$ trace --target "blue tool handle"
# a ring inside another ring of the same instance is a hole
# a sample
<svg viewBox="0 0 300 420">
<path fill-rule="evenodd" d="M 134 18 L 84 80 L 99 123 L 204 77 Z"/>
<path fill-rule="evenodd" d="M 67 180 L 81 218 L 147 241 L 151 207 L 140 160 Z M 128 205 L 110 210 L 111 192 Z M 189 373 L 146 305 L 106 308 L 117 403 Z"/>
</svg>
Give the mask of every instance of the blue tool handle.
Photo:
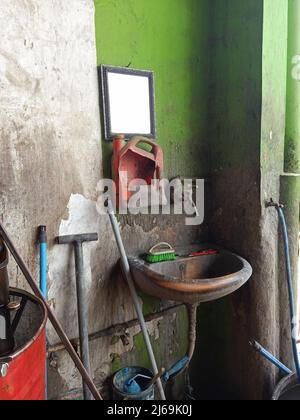
<svg viewBox="0 0 300 420">
<path fill-rule="evenodd" d="M 181 371 L 189 364 L 190 360 L 188 356 L 185 356 L 179 361 L 168 371 L 163 375 L 163 379 L 165 382 L 169 381 L 170 378 L 175 375 Z"/>
<path fill-rule="evenodd" d="M 47 298 L 47 230 L 46 226 L 39 226 L 38 230 L 39 234 L 40 252 L 40 288 L 43 295 L 46 300 Z M 45 398 L 47 401 L 48 397 L 48 366 L 47 361 L 46 359 L 45 374 Z M 47 348 L 47 341 L 46 339 L 45 345 Z"/>
<path fill-rule="evenodd" d="M 40 254 L 40 287 L 44 297 L 47 298 L 47 233 L 46 226 L 40 226 L 39 228 L 39 232 Z"/>
<path fill-rule="evenodd" d="M 40 246 L 40 287 L 44 297 L 47 298 L 47 277 L 46 279 L 47 273 L 47 244 L 45 243 L 41 243 Z"/>
<path fill-rule="evenodd" d="M 283 373 L 287 375 L 291 375 L 293 372 L 280 361 L 277 358 L 255 341 L 251 342 L 250 341 L 250 346 L 254 348 L 257 352 L 274 365 L 280 369 Z"/>
</svg>

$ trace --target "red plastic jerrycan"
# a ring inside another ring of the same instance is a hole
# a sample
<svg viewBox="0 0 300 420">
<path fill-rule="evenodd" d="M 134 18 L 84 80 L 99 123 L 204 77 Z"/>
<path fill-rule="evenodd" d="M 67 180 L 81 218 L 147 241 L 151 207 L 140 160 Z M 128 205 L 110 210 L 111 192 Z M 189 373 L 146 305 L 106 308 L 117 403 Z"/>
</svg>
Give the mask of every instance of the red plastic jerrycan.
<svg viewBox="0 0 300 420">
<path fill-rule="evenodd" d="M 114 140 L 114 147 L 113 164 L 114 180 L 116 184 L 117 196 L 117 203 L 123 204 L 127 203 L 133 193 L 128 190 L 129 185 L 136 181 L 137 186 L 140 180 L 146 181 L 147 185 L 151 185 L 152 180 L 156 179 L 160 180 L 163 172 L 163 154 L 162 150 L 155 142 L 143 137 L 138 136 L 129 141 L 126 146 L 123 147 L 124 141 L 124 137 L 119 137 Z M 149 151 L 140 147 L 147 144 Z"/>
</svg>

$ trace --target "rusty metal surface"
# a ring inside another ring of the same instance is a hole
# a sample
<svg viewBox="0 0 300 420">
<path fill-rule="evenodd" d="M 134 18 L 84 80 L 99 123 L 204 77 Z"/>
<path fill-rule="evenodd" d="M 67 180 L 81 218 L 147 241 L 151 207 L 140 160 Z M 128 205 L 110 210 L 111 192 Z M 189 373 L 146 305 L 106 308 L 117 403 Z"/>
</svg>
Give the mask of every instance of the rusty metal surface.
<svg viewBox="0 0 300 420">
<path fill-rule="evenodd" d="M 141 258 L 131 258 L 130 263 L 136 284 L 143 292 L 155 297 L 171 301 L 175 301 L 193 304 L 194 303 L 209 302 L 223 297 L 232 293 L 241 287 L 248 281 L 252 274 L 252 269 L 250 265 L 247 261 L 235 254 L 222 250 L 219 254 L 196 257 L 179 258 L 173 262 L 165 262 L 151 265 L 147 263 Z"/>
</svg>

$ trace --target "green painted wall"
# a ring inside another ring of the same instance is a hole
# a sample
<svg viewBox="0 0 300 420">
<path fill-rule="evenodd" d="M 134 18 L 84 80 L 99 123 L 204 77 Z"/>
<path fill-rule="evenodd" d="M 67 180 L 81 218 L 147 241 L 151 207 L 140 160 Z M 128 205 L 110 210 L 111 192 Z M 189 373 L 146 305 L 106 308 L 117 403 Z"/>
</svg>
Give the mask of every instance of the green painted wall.
<svg viewBox="0 0 300 420">
<path fill-rule="evenodd" d="M 96 32 L 98 65 L 105 64 L 155 71 L 155 85 L 157 133 L 157 141 L 163 147 L 165 162 L 165 175 L 169 177 L 180 175 L 184 177 L 207 177 L 210 169 L 210 148 L 207 136 L 208 121 L 209 57 L 208 35 L 209 29 L 209 1 L 188 0 L 95 0 L 96 14 Z M 187 318 L 185 308 L 177 313 L 177 330 L 169 333 L 168 326 L 170 321 L 168 317 L 161 321 L 161 332 L 159 341 L 153 343 L 158 362 L 169 368 L 184 355 L 187 349 Z M 148 359 L 140 334 L 134 339 L 138 351 L 133 354 L 116 355 L 112 368 L 113 370 L 129 364 L 136 363 L 147 366 Z M 110 175 L 112 143 L 102 141 L 104 174 Z M 184 226 L 184 235 L 180 233 L 179 222 L 171 218 L 172 229 L 177 229 L 177 238 L 173 237 L 172 242 L 186 240 L 185 236 L 189 236 L 189 229 Z M 151 313 L 159 304 L 151 299 L 144 299 L 144 309 Z M 149 220 L 138 220 L 134 217 L 134 223 L 140 224 L 143 230 L 148 231 Z M 182 389 L 180 378 L 175 385 L 180 395 Z M 161 219 L 161 231 L 163 223 Z"/>
<path fill-rule="evenodd" d="M 254 274 L 250 282 L 237 293 L 220 301 L 203 305 L 199 308 L 198 346 L 191 373 L 198 398 L 233 397 L 247 399 L 269 398 L 278 377 L 276 371 L 249 349 L 249 340 L 256 339 L 276 354 L 280 353 L 279 309 L 278 244 L 277 215 L 265 207 L 265 201 L 271 197 L 280 200 L 280 178 L 284 165 L 285 124 L 286 116 L 287 2 L 282 0 L 114 0 L 96 0 L 98 63 L 154 69 L 156 77 L 158 140 L 165 152 L 167 175 L 209 176 L 212 208 L 208 219 L 211 240 L 245 257 L 252 265 Z M 295 139 L 300 134 L 295 112 L 288 109 L 287 150 L 292 150 L 289 138 Z M 298 105 L 298 95 L 292 85 L 288 89 L 290 102 Z M 104 144 L 105 159 L 109 156 L 111 148 Z"/>
<path fill-rule="evenodd" d="M 209 147 L 207 137 L 207 116 L 209 53 L 207 42 L 208 20 L 208 1 L 186 0 L 95 0 L 96 12 L 96 29 L 98 64 L 105 64 L 152 70 L 155 72 L 156 94 L 157 140 L 164 150 L 166 175 L 171 176 L 181 175 L 188 177 L 206 176 L 209 171 Z M 105 171 L 107 174 L 110 164 L 111 144 L 103 144 L 104 162 Z"/>
<path fill-rule="evenodd" d="M 292 173 L 300 173 L 300 100 L 300 38 L 299 34 L 300 14 L 300 4 L 299 0 L 289 0 L 289 23 L 288 46 L 288 60 L 287 95 L 287 107 L 286 130 L 285 171 Z"/>
<path fill-rule="evenodd" d="M 264 18 L 263 51 L 262 86 L 262 117 L 261 140 L 261 156 L 262 184 L 264 188 L 262 192 L 262 201 L 270 200 L 271 195 L 275 200 L 279 199 L 278 190 L 279 192 L 280 179 L 278 175 L 281 175 L 284 169 L 284 151 L 286 115 L 287 58 L 288 28 L 288 4 L 279 0 L 264 0 Z M 276 24 L 277 31 L 274 35 L 274 25 Z M 276 49 L 273 48 L 276 42 Z"/>
</svg>

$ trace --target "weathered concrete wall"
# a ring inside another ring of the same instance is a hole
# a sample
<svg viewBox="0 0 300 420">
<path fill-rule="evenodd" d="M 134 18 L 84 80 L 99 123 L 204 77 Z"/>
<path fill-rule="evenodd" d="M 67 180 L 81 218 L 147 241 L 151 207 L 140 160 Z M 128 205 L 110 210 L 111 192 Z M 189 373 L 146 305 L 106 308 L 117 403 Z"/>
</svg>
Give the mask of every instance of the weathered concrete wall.
<svg viewBox="0 0 300 420">
<path fill-rule="evenodd" d="M 92 0 L 54 0 L 50 2 L 42 0 L 2 0 L 0 6 L 0 34 L 2 40 L 0 50 L 0 139 L 1 153 L 0 176 L 0 211 L 1 217 L 38 281 L 38 258 L 36 242 L 37 225 L 47 224 L 49 237 L 49 253 L 48 272 L 50 304 L 71 338 L 78 337 L 77 327 L 73 255 L 71 249 L 54 245 L 56 235 L 98 231 L 100 239 L 99 243 L 85 245 L 85 255 L 89 302 L 90 331 L 94 332 L 136 318 L 127 288 L 114 270 L 118 255 L 107 217 L 99 217 L 96 211 L 97 183 L 102 175 L 102 160 L 95 37 L 94 4 Z M 91 342 L 91 359 L 94 379 L 100 386 L 111 373 L 122 365 L 133 364 L 149 365 L 138 327 L 128 329 L 128 343 L 124 344 L 118 336 L 102 338 Z M 144 251 L 160 239 L 169 240 L 175 245 L 196 240 L 199 230 L 185 228 L 184 218 L 163 217 L 158 223 L 156 218 L 141 217 L 135 220 L 123 221 L 122 228 L 125 242 L 129 253 Z M 184 310 L 179 310 L 150 323 L 149 328 L 159 363 L 169 367 L 185 353 L 187 344 L 186 314 Z M 49 397 L 58 397 L 73 389 L 81 386 L 81 381 L 66 353 L 60 351 L 54 355 L 49 373 Z M 12 260 L 10 266 L 11 285 L 27 288 L 22 276 Z M 165 304 L 144 298 L 145 313 L 164 308 Z M 49 326 L 48 332 L 50 344 L 56 344 L 58 339 Z"/>
<path fill-rule="evenodd" d="M 58 0 L 51 2 L 35 0 L 18 0 L 14 1 L 2 1 L 0 7 L 1 32 L 0 69 L 1 96 L 0 109 L 1 133 L 0 139 L 1 149 L 0 181 L 1 199 L 1 216 L 37 279 L 38 263 L 35 241 L 37 225 L 47 224 L 51 246 L 64 218 L 75 220 L 73 224 L 69 221 L 68 228 L 75 233 L 85 229 L 85 217 L 89 216 L 88 224 L 94 228 L 97 223 L 97 213 L 90 210 L 96 197 L 96 185 L 101 173 L 100 127 L 98 113 L 97 76 L 95 58 L 94 23 L 93 3 L 88 0 L 72 0 L 72 4 Z M 57 252 L 55 248 L 50 251 L 49 272 L 49 296 L 56 313 L 64 322 L 69 333 L 75 331 L 68 325 L 74 316 L 75 310 L 74 300 L 70 300 L 73 280 L 67 277 L 68 261 L 63 250 Z M 26 288 L 23 278 L 11 262 L 11 284 Z M 57 265 L 62 272 L 57 273 Z M 63 295 L 62 300 L 55 300 Z M 64 281 L 68 283 L 65 289 Z"/>
<path fill-rule="evenodd" d="M 89 1 L 74 0 L 70 15 L 70 6 L 58 0 L 51 3 L 40 1 L 1 1 L 0 10 L 2 43 L 0 53 L 1 100 L 0 105 L 1 131 L 1 213 L 3 220 L 14 236 L 26 260 L 30 262 L 32 267 L 36 266 L 34 251 L 35 227 L 42 222 L 48 225 L 51 240 L 56 233 L 61 220 L 68 217 L 68 204 L 72 193 L 80 194 L 91 200 L 96 197 L 95 186 L 101 172 L 101 150 L 99 146 L 100 130 L 98 118 L 97 95 L 97 77 L 95 67 L 93 28 L 93 4 Z M 20 276 L 17 272 L 16 283 L 23 286 Z"/>
</svg>

